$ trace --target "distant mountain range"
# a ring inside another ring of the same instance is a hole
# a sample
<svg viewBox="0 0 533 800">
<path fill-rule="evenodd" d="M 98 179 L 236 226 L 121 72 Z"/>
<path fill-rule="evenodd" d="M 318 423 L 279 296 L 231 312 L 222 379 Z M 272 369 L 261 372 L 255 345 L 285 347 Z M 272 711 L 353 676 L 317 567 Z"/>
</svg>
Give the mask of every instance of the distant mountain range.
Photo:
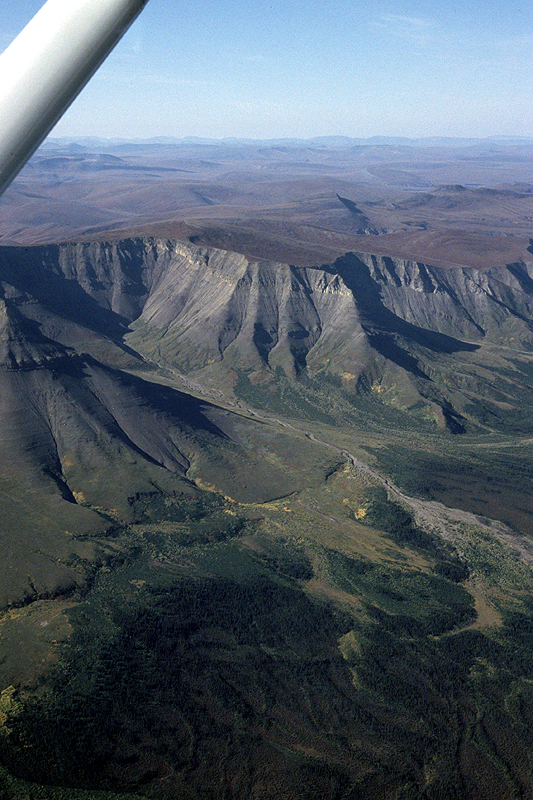
<svg viewBox="0 0 533 800">
<path fill-rule="evenodd" d="M 41 149 L 72 144 L 78 144 L 85 148 L 89 147 L 98 149 L 120 144 L 173 145 L 177 144 L 214 145 L 226 144 L 233 145 L 251 146 L 325 147 L 384 146 L 427 147 L 460 147 L 484 144 L 493 144 L 507 146 L 529 144 L 533 143 L 533 137 L 509 136 L 495 136 L 478 138 L 470 137 L 428 137 L 418 138 L 377 136 L 364 138 L 333 135 L 314 137 L 308 139 L 285 137 L 286 138 L 258 139 L 225 137 L 220 139 L 201 137 L 180 137 L 160 136 L 141 139 L 88 137 L 84 136 L 50 137 L 42 144 Z"/>
</svg>

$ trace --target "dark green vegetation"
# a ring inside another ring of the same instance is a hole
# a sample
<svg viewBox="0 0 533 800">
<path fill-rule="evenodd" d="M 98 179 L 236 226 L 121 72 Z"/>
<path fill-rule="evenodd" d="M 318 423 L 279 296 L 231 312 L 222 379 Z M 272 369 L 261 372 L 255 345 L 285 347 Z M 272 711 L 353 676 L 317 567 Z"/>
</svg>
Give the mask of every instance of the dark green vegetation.
<svg viewBox="0 0 533 800">
<path fill-rule="evenodd" d="M 154 564 L 152 535 L 119 568 L 101 571 L 89 592 L 68 612 L 73 633 L 60 649 L 61 662 L 41 685 L 4 693 L 1 755 L 11 777 L 0 775 L 1 797 L 106 798 L 286 797 L 291 798 L 435 798 L 528 797 L 531 785 L 533 705 L 531 636 L 533 632 L 533 601 L 516 599 L 498 627 L 477 629 L 472 596 L 467 589 L 442 574 L 442 563 L 458 564 L 451 549 L 422 534 L 415 544 L 420 558 L 440 552 L 435 568 L 415 568 L 407 562 L 371 560 L 317 544 L 303 546 L 287 539 L 269 540 L 249 518 L 220 530 L 215 507 L 190 507 L 179 525 L 187 521 L 190 537 L 167 537 L 164 556 Z M 371 525 L 379 518 L 387 534 L 381 539 L 368 529 L 374 545 L 387 554 L 387 536 L 412 540 L 417 530 L 409 513 L 372 491 L 367 497 Z M 358 610 L 315 597 L 311 577 L 359 602 Z"/>
<path fill-rule="evenodd" d="M 385 448 L 369 448 L 383 469 L 407 492 L 428 500 L 438 500 L 452 507 L 460 507 L 482 516 L 501 520 L 512 527 L 530 535 L 533 533 L 531 514 L 533 510 L 533 466 L 529 442 L 501 436 L 473 437 L 467 436 L 451 444 L 442 441 L 442 449 L 437 454 L 428 448 L 422 449 L 411 442 L 401 445 L 396 442 L 390 444 Z"/>
</svg>

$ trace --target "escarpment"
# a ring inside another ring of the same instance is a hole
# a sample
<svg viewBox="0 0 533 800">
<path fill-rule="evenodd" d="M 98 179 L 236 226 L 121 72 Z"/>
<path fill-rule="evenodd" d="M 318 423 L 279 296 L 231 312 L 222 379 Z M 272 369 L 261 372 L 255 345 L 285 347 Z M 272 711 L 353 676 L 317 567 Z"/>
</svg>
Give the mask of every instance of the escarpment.
<svg viewBox="0 0 533 800">
<path fill-rule="evenodd" d="M 261 385 L 282 374 L 289 380 L 334 378 L 347 393 L 372 392 L 382 400 L 407 412 L 421 402 L 428 414 L 450 412 L 476 421 L 475 404 L 507 402 L 505 372 L 533 346 L 533 264 L 522 262 L 483 271 L 466 267 L 442 268 L 404 259 L 349 252 L 331 264 L 304 267 L 268 261 L 254 261 L 240 254 L 176 241 L 147 237 L 112 243 L 70 243 L 27 248 L 5 247 L 1 250 L 0 277 L 6 304 L 35 324 L 51 348 L 54 341 L 120 365 L 128 358 L 168 367 L 203 380 L 228 382 L 228 375 L 239 375 Z"/>
</svg>

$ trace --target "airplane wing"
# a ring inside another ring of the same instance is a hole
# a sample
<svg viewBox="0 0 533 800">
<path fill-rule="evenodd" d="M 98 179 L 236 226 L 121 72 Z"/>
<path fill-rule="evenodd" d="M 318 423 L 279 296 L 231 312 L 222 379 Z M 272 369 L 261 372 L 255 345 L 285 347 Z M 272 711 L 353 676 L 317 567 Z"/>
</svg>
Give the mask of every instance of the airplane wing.
<svg viewBox="0 0 533 800">
<path fill-rule="evenodd" d="M 0 56 L 0 194 L 5 190 L 95 72 L 149 0 L 48 0 L 26 27 Z"/>
</svg>

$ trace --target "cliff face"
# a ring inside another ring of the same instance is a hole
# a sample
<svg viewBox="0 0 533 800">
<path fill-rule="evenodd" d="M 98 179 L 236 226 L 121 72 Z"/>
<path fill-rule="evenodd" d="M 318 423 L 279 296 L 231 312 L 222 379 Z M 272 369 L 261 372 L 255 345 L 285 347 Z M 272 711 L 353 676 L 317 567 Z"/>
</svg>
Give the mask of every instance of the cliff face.
<svg viewBox="0 0 533 800">
<path fill-rule="evenodd" d="M 468 267 L 443 269 L 400 259 L 370 256 L 361 256 L 372 278 L 379 286 L 383 304 L 399 317 L 420 327 L 477 342 L 489 341 L 500 344 L 509 341 L 510 332 L 524 344 L 532 341 L 531 312 L 533 308 L 533 263 L 510 264 L 504 268 L 482 271 Z M 516 339 L 512 347 L 521 347 Z"/>
<path fill-rule="evenodd" d="M 348 338 L 360 339 L 364 328 L 394 327 L 393 317 L 422 329 L 477 343 L 509 341 L 511 334 L 516 348 L 532 341 L 533 332 L 529 319 L 533 306 L 531 264 L 519 264 L 483 272 L 469 268 L 440 269 L 409 261 L 365 254 L 348 254 L 331 265 L 314 268 L 301 268 L 273 262 L 252 262 L 237 254 L 178 243 L 165 253 L 165 264 L 157 260 L 157 270 L 149 269 L 150 279 L 149 295 L 134 328 L 138 330 L 143 326 L 158 332 L 161 348 L 172 340 L 177 351 L 190 349 L 179 345 L 180 340 L 201 343 L 196 359 L 198 366 L 212 358 L 222 358 L 230 344 L 268 364 L 280 350 L 289 350 L 299 364 L 319 362 L 317 355 L 326 340 L 339 339 L 339 346 Z"/>
<path fill-rule="evenodd" d="M 99 358 L 123 364 L 125 358 L 144 358 L 217 383 L 235 372 L 261 384 L 280 372 L 291 380 L 299 376 L 340 380 L 346 392 L 373 391 L 385 402 L 407 410 L 420 403 L 440 424 L 448 411 L 476 419 L 476 403 L 508 402 L 505 383 L 516 379 L 507 375 L 533 346 L 533 264 L 519 263 L 484 271 L 461 267 L 442 269 L 407 260 L 350 252 L 332 264 L 303 268 L 275 262 L 252 261 L 240 254 L 173 241 L 145 238 L 114 243 L 82 243 L 30 248 L 2 248 L 0 274 L 6 303 L 37 324 L 41 333 L 53 342 L 88 350 Z"/>
<path fill-rule="evenodd" d="M 169 359 L 183 370 L 200 369 L 211 363 L 223 360 L 251 369 L 284 367 L 288 375 L 305 366 L 314 348 L 332 337 L 341 341 L 360 333 L 357 311 L 352 294 L 337 274 L 323 270 L 300 269 L 272 262 L 250 262 L 243 256 L 225 252 L 177 245 L 166 272 L 154 287 L 140 317 L 133 325 L 136 334 L 128 340 L 134 347 L 146 337 L 154 342 L 152 355 Z"/>
<path fill-rule="evenodd" d="M 329 266 L 302 268 L 271 262 L 252 262 L 237 254 L 170 242 L 163 258 L 150 273 L 149 293 L 140 316 L 133 323 L 127 343 L 153 361 L 170 363 L 183 372 L 194 372 L 217 380 L 228 368 L 243 371 L 255 378 L 280 368 L 291 378 L 304 373 L 312 377 L 340 377 L 347 391 L 358 391 L 364 385 L 379 393 L 384 401 L 407 410 L 421 401 L 442 421 L 441 412 L 454 410 L 462 417 L 468 406 L 488 400 L 507 401 L 503 383 L 496 392 L 494 382 L 506 380 L 496 370 L 511 370 L 533 346 L 532 311 L 532 264 L 521 263 L 482 272 L 471 268 L 441 269 L 410 261 L 366 254 L 347 254 Z"/>
<path fill-rule="evenodd" d="M 400 319 L 417 326 L 460 338 L 500 342 L 507 339 L 507 328 L 512 327 L 524 341 L 531 341 L 532 331 L 528 321 L 533 304 L 533 263 L 519 263 L 484 271 L 463 267 L 443 269 L 405 260 L 367 254 L 347 254 L 333 264 L 312 268 L 301 268 L 273 262 L 254 262 L 239 254 L 177 242 L 148 238 L 112 243 L 79 243 L 27 248 L 1 248 L 0 277 L 3 283 L 46 304 L 49 311 L 59 310 L 86 325 L 97 308 L 114 313 L 114 322 L 136 322 L 167 334 L 172 327 L 191 331 L 209 317 L 211 332 L 201 335 L 220 356 L 237 337 L 253 339 L 254 324 L 267 334 L 255 334 L 262 357 L 287 337 L 307 340 L 293 351 L 310 353 L 326 330 L 340 324 L 346 334 L 356 327 L 361 310 L 372 300 L 371 312 L 382 306 Z M 102 327 L 103 313 L 96 322 Z"/>
</svg>

